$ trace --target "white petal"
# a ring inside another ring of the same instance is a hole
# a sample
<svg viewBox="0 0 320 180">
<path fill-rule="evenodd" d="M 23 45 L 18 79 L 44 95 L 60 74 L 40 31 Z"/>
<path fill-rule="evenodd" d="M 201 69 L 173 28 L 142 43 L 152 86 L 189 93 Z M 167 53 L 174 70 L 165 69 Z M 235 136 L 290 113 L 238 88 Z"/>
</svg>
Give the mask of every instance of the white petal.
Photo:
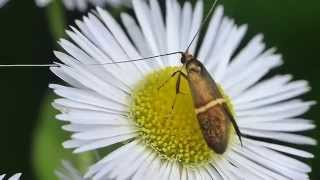
<svg viewBox="0 0 320 180">
<path fill-rule="evenodd" d="M 128 56 L 124 52 L 111 34 L 98 19 L 94 16 L 90 14 L 88 18 L 84 18 L 84 21 L 89 29 L 95 37 L 98 42 L 97 45 L 91 43 L 90 40 L 85 37 L 75 28 L 71 27 L 75 34 L 67 30 L 67 34 L 83 48 L 87 48 L 84 50 L 89 50 L 88 53 L 95 58 L 101 63 L 113 62 L 114 61 L 129 60 Z M 138 73 L 137 68 L 133 67 L 132 63 L 124 63 L 118 66 L 114 65 L 103 66 L 111 72 L 114 77 L 121 75 L 124 77 L 117 79 L 130 87 L 131 83 L 138 78 Z M 123 71 L 125 69 L 130 70 L 132 76 L 126 76 Z M 112 69 L 107 67 L 114 67 Z"/>
<path fill-rule="evenodd" d="M 22 175 L 22 173 L 18 173 L 14 175 L 7 180 L 19 180 Z"/>
<path fill-rule="evenodd" d="M 251 115 L 260 116 L 272 114 L 274 115 L 278 113 L 285 112 L 290 112 L 291 110 L 304 109 L 308 109 L 313 105 L 316 103 L 313 101 L 308 102 L 304 102 L 300 100 L 290 100 L 292 101 L 288 101 L 271 105 L 259 108 L 252 109 L 248 110 L 239 110 L 239 112 L 236 108 L 237 114 L 239 116 L 249 116 Z"/>
<path fill-rule="evenodd" d="M 104 81 L 85 70 L 80 67 L 79 68 L 71 68 L 64 66 L 60 67 L 63 69 L 65 73 L 76 79 L 77 79 L 85 86 L 105 97 L 111 100 L 116 102 L 121 103 L 125 102 L 125 99 L 128 94 L 127 94 L 119 89 L 116 88 L 107 83 L 104 82 Z"/>
<path fill-rule="evenodd" d="M 79 132 L 88 131 L 101 128 L 107 128 L 108 126 L 103 125 L 103 126 L 99 124 L 100 125 L 91 125 L 77 124 L 71 123 L 73 124 L 63 125 L 62 128 L 63 129 L 70 132 Z"/>
<path fill-rule="evenodd" d="M 265 46 L 263 42 L 262 44 L 263 35 L 259 34 L 260 35 L 257 35 L 249 42 L 245 48 L 241 50 L 237 56 L 235 57 L 231 63 L 229 68 L 228 69 L 228 74 L 237 74 L 243 70 L 243 69 L 247 69 L 247 65 L 253 61 L 257 58 L 257 56 L 261 54 L 265 48 Z"/>
<path fill-rule="evenodd" d="M 215 168 L 219 174 L 222 178 L 223 179 L 231 180 L 231 176 L 232 176 L 228 171 L 228 169 L 224 169 L 223 164 L 222 166 L 222 162 L 221 164 L 219 159 L 219 162 L 212 162 L 212 166 L 215 167 Z"/>
<path fill-rule="evenodd" d="M 253 102 L 241 105 L 238 106 L 238 110 L 243 110 L 260 107 L 268 105 L 272 105 L 274 103 L 280 102 L 284 100 L 290 99 L 299 95 L 301 95 L 309 91 L 311 89 L 307 88 L 305 89 L 299 89 L 277 95 L 273 96 L 269 98 L 266 98 L 262 100 L 260 100 Z"/>
<path fill-rule="evenodd" d="M 112 62 L 111 58 L 109 57 L 97 47 L 87 38 L 80 32 L 76 29 L 72 27 L 71 27 L 74 32 L 70 31 L 66 31 L 67 35 L 74 41 L 89 55 L 101 64 L 108 63 Z M 120 69 L 119 66 L 117 66 L 109 64 L 108 66 L 103 66 L 106 70 L 112 74 L 113 78 L 117 79 L 120 83 L 121 82 L 123 87 L 127 86 L 128 80 L 129 79 L 123 78 L 115 78 L 120 76 L 119 75 L 122 77 L 126 77 Z"/>
<path fill-rule="evenodd" d="M 85 89 L 86 87 L 84 86 L 77 80 L 65 73 L 61 68 L 55 67 L 51 67 L 50 70 L 52 72 L 58 77 L 64 81 L 72 86 L 72 87 L 83 88 Z"/>
<path fill-rule="evenodd" d="M 144 177 L 147 179 L 157 179 L 161 180 L 159 171 L 161 167 L 161 162 L 162 164 L 161 160 L 158 155 L 151 161 L 151 163 L 148 167 L 147 175 Z"/>
<path fill-rule="evenodd" d="M 63 143 L 63 147 L 67 149 L 75 148 L 80 147 L 87 144 L 91 142 L 92 141 L 86 141 L 82 140 L 72 139 L 73 140 L 68 140 Z"/>
<path fill-rule="evenodd" d="M 178 49 L 182 49 L 186 47 L 187 47 L 189 42 L 188 42 L 190 35 L 192 15 L 193 14 L 192 10 L 192 6 L 190 2 L 185 2 L 182 10 L 181 21 L 180 27 L 181 25 L 180 32 L 180 48 Z"/>
<path fill-rule="evenodd" d="M 129 134 L 134 134 L 137 130 L 134 129 L 134 128 L 127 126 L 109 126 L 111 127 L 98 128 L 93 130 L 89 130 L 82 132 L 76 133 L 72 135 L 72 138 L 76 139 L 85 140 L 94 140 L 103 138 L 107 138 L 116 137 Z"/>
<path fill-rule="evenodd" d="M 90 111 L 84 110 L 73 110 L 66 113 L 57 115 L 56 118 L 60 120 L 73 122 L 79 124 L 84 124 L 99 125 L 97 124 L 106 125 L 130 125 L 130 121 L 125 117 L 118 114 L 114 114 L 101 112 Z"/>
<path fill-rule="evenodd" d="M 261 179 L 266 180 L 270 178 L 265 174 L 258 171 L 256 169 L 250 168 L 251 167 L 243 162 L 242 162 L 231 153 L 232 154 L 228 154 L 227 157 L 228 161 L 237 167 L 237 170 L 241 172 L 239 173 L 242 174 L 248 179 Z"/>
<path fill-rule="evenodd" d="M 88 172 L 85 174 L 85 178 L 88 178 L 92 176 L 98 172 L 105 164 L 109 164 L 111 165 L 113 163 L 109 163 L 114 160 L 115 160 L 120 157 L 125 155 L 127 153 L 133 149 L 139 148 L 139 146 L 137 146 L 138 142 L 139 141 L 133 141 L 123 146 L 118 149 L 117 149 L 111 153 L 107 156 L 102 159 L 95 164 L 90 167 Z"/>
<path fill-rule="evenodd" d="M 290 119 L 292 120 L 284 120 L 277 122 L 258 122 L 254 123 L 250 122 L 249 123 L 245 123 L 237 124 L 243 128 L 257 130 L 276 131 L 293 132 L 310 130 L 315 128 L 315 125 L 310 122 L 311 121 L 304 120 L 298 119 L 300 120 L 296 120 Z"/>
<path fill-rule="evenodd" d="M 301 150 L 285 146 L 281 145 L 259 141 L 248 139 L 246 140 L 249 141 L 252 143 L 266 147 L 283 153 L 289 154 L 306 158 L 313 158 L 314 156 L 314 155 L 308 152 Z"/>
<path fill-rule="evenodd" d="M 93 150 L 104 147 L 110 146 L 110 145 L 125 141 L 130 139 L 136 136 L 135 134 L 126 134 L 128 135 L 123 135 L 109 138 L 105 138 L 101 140 L 94 141 L 90 143 L 88 143 L 74 150 L 74 153 L 80 153 L 88 151 Z"/>
<path fill-rule="evenodd" d="M 93 105 L 94 105 L 111 110 L 114 110 L 119 112 L 124 111 L 124 110 L 126 106 L 122 104 L 117 103 L 113 101 L 111 101 L 100 95 L 91 91 L 83 89 L 80 89 L 51 84 L 49 87 L 52 88 L 57 95 L 67 98 L 74 101 L 88 104 Z"/>
<path fill-rule="evenodd" d="M 188 180 L 191 179 L 195 179 L 196 177 L 194 170 L 192 168 L 188 168 L 187 171 L 187 178 Z"/>
<path fill-rule="evenodd" d="M 246 109 L 251 108 L 255 106 L 260 106 L 277 102 L 295 97 L 304 93 L 310 90 L 306 81 L 296 81 L 289 83 L 286 84 L 280 81 L 281 79 L 286 80 L 287 75 L 282 77 L 278 77 L 259 83 L 245 93 L 235 100 L 235 105 L 236 103 L 239 107 L 243 109 L 248 108 Z"/>
<path fill-rule="evenodd" d="M 156 27 L 153 32 L 155 35 L 157 39 L 157 43 L 159 47 L 161 54 L 166 53 L 167 53 L 167 48 L 166 33 L 166 29 L 160 6 L 158 1 L 151 0 L 151 1 L 149 0 L 151 13 L 152 22 L 154 27 Z M 165 60 L 168 58 L 164 56 L 164 57 L 161 58 Z"/>
<path fill-rule="evenodd" d="M 124 163 L 125 165 L 126 166 L 122 166 L 118 167 L 118 174 L 117 178 L 120 179 L 126 179 L 132 176 L 132 180 L 136 180 L 138 177 L 136 172 L 139 170 L 141 171 L 143 169 L 140 169 L 143 164 L 146 163 L 147 159 L 151 156 L 151 152 L 146 150 L 144 152 L 140 154 L 131 162 Z M 126 171 L 126 173 L 123 173 L 123 171 Z"/>
<path fill-rule="evenodd" d="M 197 180 L 203 180 L 203 178 L 199 170 L 199 168 L 195 168 L 194 170 L 195 178 Z"/>
<path fill-rule="evenodd" d="M 126 53 L 128 55 L 129 59 L 137 59 L 142 58 L 130 41 L 125 33 L 122 29 L 120 25 L 116 22 L 108 12 L 101 9 L 102 8 L 97 8 L 98 11 L 103 21 L 107 26 L 111 32 L 119 43 L 119 44 Z M 142 78 L 142 74 L 144 74 L 147 72 L 148 72 L 149 67 L 146 66 L 145 63 L 141 63 L 133 62 L 133 63 L 137 69 L 137 70 L 134 71 L 139 71 L 142 73 L 137 73 L 137 79 L 141 79 Z"/>
<path fill-rule="evenodd" d="M 136 130 L 130 127 L 122 126 L 114 126 L 112 127 L 100 128 L 83 132 L 76 133 L 72 135 L 72 138 L 76 139 L 85 140 L 98 140 L 104 138 L 110 138 L 128 135 L 134 135 L 136 131 Z"/>
<path fill-rule="evenodd" d="M 238 47 L 247 30 L 247 26 L 245 25 L 238 27 L 233 27 L 230 33 L 226 39 L 220 50 L 214 58 L 219 60 L 219 62 L 214 73 L 216 80 L 219 81 L 222 79 L 223 79 L 227 72 L 227 68 L 230 62 L 231 58 L 235 51 Z"/>
<path fill-rule="evenodd" d="M 209 166 L 204 167 L 208 170 L 207 171 L 210 175 L 212 179 L 219 180 L 223 180 L 223 178 L 221 176 L 214 167 L 210 166 Z"/>
<path fill-rule="evenodd" d="M 258 131 L 245 129 L 241 129 L 241 133 L 251 136 L 277 140 L 279 141 L 286 142 L 294 144 L 307 145 L 316 145 L 316 140 L 313 139 L 309 137 L 301 135 L 285 133 L 277 132 L 262 131 L 260 130 Z"/>
<path fill-rule="evenodd" d="M 165 179 L 172 180 L 170 179 L 170 175 L 172 164 L 172 162 L 168 161 L 167 163 L 166 161 L 164 165 L 162 165 L 162 171 L 160 171 L 160 175 L 161 179 Z"/>
<path fill-rule="evenodd" d="M 122 21 L 131 39 L 138 50 L 142 57 L 148 57 L 152 55 L 151 50 L 146 41 L 140 28 L 136 23 L 134 19 L 129 15 L 125 13 L 122 13 L 121 16 Z M 152 62 L 147 61 L 144 63 L 149 65 Z"/>
<path fill-rule="evenodd" d="M 150 152 L 150 154 L 144 162 L 145 163 L 142 163 L 141 167 L 138 168 L 137 171 L 132 178 L 132 180 L 148 180 L 149 177 L 147 177 L 148 172 L 150 172 L 150 169 L 153 163 L 154 160 L 158 158 L 156 153 L 152 152 Z"/>
<path fill-rule="evenodd" d="M 133 6 L 139 23 L 147 42 L 149 45 L 153 55 L 157 55 L 160 54 L 159 48 L 157 44 L 156 38 L 153 32 L 152 26 L 149 18 L 153 16 L 150 15 L 150 12 L 147 5 L 142 1 L 140 0 L 133 0 Z M 158 67 L 163 67 L 163 63 L 161 60 L 161 58 L 155 58 L 154 65 L 158 65 Z"/>
<path fill-rule="evenodd" d="M 261 164 L 256 163 L 245 156 L 242 156 L 242 152 L 239 154 L 234 152 L 230 152 L 230 158 L 232 158 L 239 166 L 243 166 L 251 170 L 252 170 L 252 172 L 263 178 L 268 180 L 268 179 L 272 178 L 273 179 L 285 180 L 289 180 L 289 178 L 287 178 L 279 174 L 278 174 L 271 170 L 262 166 Z"/>
<path fill-rule="evenodd" d="M 264 95 L 271 91 L 275 89 L 274 87 L 275 87 L 279 88 L 283 86 L 287 83 L 292 79 L 292 75 L 278 75 L 266 80 L 264 80 L 256 84 L 251 88 L 241 94 L 241 96 L 237 97 L 236 96 L 233 100 L 235 104 L 240 104 L 248 102 L 265 97 L 268 97 Z"/>
<path fill-rule="evenodd" d="M 205 63 L 209 61 L 210 60 L 207 56 L 211 53 L 210 52 L 211 49 L 207 47 L 213 47 L 213 46 L 216 41 L 218 33 L 218 29 L 221 24 L 222 17 L 223 15 L 223 8 L 222 6 L 218 6 L 215 11 L 211 19 L 206 33 L 200 49 L 199 54 L 199 59 L 205 61 Z"/>
<path fill-rule="evenodd" d="M 179 164 L 175 162 L 173 163 L 172 164 L 170 175 L 170 180 L 180 180 L 180 175 L 181 177 L 180 170 L 180 164 Z"/>
<path fill-rule="evenodd" d="M 85 22 L 78 20 L 75 21 L 75 22 L 77 26 L 78 26 L 80 30 L 83 34 L 85 36 L 92 41 L 95 45 L 99 45 L 99 42 L 94 35 L 90 30 L 88 27 L 88 26 Z M 83 20 L 85 17 L 84 15 Z"/>
<path fill-rule="evenodd" d="M 229 163 L 224 157 L 221 157 L 219 164 L 220 167 L 224 169 L 224 173 L 231 179 L 246 179 L 245 174 L 237 172 L 237 168 Z"/>
<path fill-rule="evenodd" d="M 279 55 L 272 55 L 264 57 L 266 55 L 262 54 L 259 58 L 245 68 L 242 72 L 236 73 L 233 74 L 233 78 L 225 81 L 224 86 L 225 89 L 231 97 L 235 97 L 237 96 L 245 90 L 257 82 L 263 77 L 273 68 L 281 65 L 282 63 L 281 56 Z M 251 75 L 254 74 L 254 76 Z"/>
<path fill-rule="evenodd" d="M 241 149 L 246 156 L 246 157 L 257 162 L 257 163 L 262 164 L 267 168 L 268 168 L 278 173 L 286 176 L 290 178 L 297 179 L 304 179 L 308 176 L 304 173 L 298 172 L 296 171 L 281 165 L 277 164 L 276 161 L 267 159 L 264 157 L 262 157 L 262 156 L 252 152 L 253 151 L 248 150 L 245 148 Z"/>
<path fill-rule="evenodd" d="M 157 176 L 158 180 L 164 179 L 168 179 L 169 178 L 168 175 L 169 171 L 168 173 L 168 169 L 171 170 L 168 168 L 170 163 L 169 161 L 163 161 L 162 163 L 161 161 L 160 168 L 158 170 L 157 174 L 159 175 Z"/>
<path fill-rule="evenodd" d="M 131 150 L 131 157 L 119 157 L 121 158 L 116 161 L 120 162 L 122 162 L 113 169 L 113 175 L 111 175 L 112 178 L 123 179 L 125 179 L 133 175 L 141 165 L 147 157 L 149 157 L 151 152 L 147 150 L 143 147 L 141 146 L 137 146 L 139 147 Z M 95 177 L 101 177 L 99 172 Z"/>
<path fill-rule="evenodd" d="M 305 119 L 292 118 L 302 114 L 308 110 L 310 108 L 306 108 L 302 109 L 302 108 L 300 109 L 296 109 L 284 112 L 282 112 L 275 114 L 271 114 L 260 116 L 251 115 L 249 116 L 237 117 L 237 121 L 241 123 L 248 123 L 253 122 L 251 123 L 259 122 L 263 123 L 264 122 L 274 122 L 278 121 L 295 120 L 300 120 L 304 121 Z"/>
<path fill-rule="evenodd" d="M 244 141 L 245 146 L 253 152 L 262 157 L 271 161 L 273 161 L 275 162 L 274 163 L 278 164 L 283 167 L 286 167 L 290 169 L 298 172 L 307 173 L 311 171 L 311 169 L 308 165 L 290 157 L 277 152 L 263 147 L 261 146 L 255 146 L 251 141 L 247 141 L 245 138 Z M 275 158 L 278 161 L 274 161 Z"/>
<path fill-rule="evenodd" d="M 83 64 L 85 64 L 85 68 L 93 74 L 104 80 L 108 83 L 120 88 L 125 91 L 129 90 L 128 89 L 128 88 L 119 82 L 118 83 L 117 77 L 114 76 L 107 70 L 112 68 L 106 68 L 106 66 L 96 65 L 92 65 L 95 64 L 99 64 L 100 62 L 96 60 L 97 59 L 91 57 L 86 53 L 82 50 L 72 43 L 66 40 L 63 39 L 59 41 L 60 46 L 73 57 Z"/>
<path fill-rule="evenodd" d="M 56 106 L 61 106 L 65 108 L 75 109 L 80 110 L 88 110 L 102 112 L 116 113 L 115 111 L 111 111 L 104 108 L 103 108 L 96 106 L 84 103 L 82 103 L 74 101 L 67 99 L 59 98 L 61 99 L 55 99 L 53 103 Z"/>
<path fill-rule="evenodd" d="M 93 15 L 89 15 L 90 19 L 86 22 L 90 24 L 89 28 L 92 27 L 92 31 L 97 31 L 93 34 L 103 35 L 96 38 L 100 41 L 100 45 L 109 56 L 115 61 L 127 60 L 141 58 L 140 56 L 133 47 L 128 39 L 124 34 L 124 33 L 119 26 L 111 16 L 107 12 L 102 10 L 98 8 L 98 11 L 103 21 L 107 26 L 110 32 L 106 30 L 107 28 L 103 26 L 101 22 Z M 134 63 L 124 63 L 120 65 L 124 69 L 130 72 L 130 77 L 125 78 L 130 78 L 130 82 L 134 82 L 140 79 L 142 74 L 141 75 L 142 70 Z"/>
<path fill-rule="evenodd" d="M 215 70 L 216 67 L 219 61 L 220 60 L 215 58 L 218 53 L 220 49 L 220 47 L 224 45 L 228 35 L 234 26 L 234 21 L 229 19 L 230 18 L 224 17 L 218 30 L 217 36 L 214 43 L 212 48 L 210 51 L 210 55 L 206 57 L 208 58 L 203 61 L 206 62 L 206 66 L 210 73 L 211 71 L 214 78 L 215 78 L 214 74 Z"/>
<path fill-rule="evenodd" d="M 203 1 L 201 0 L 199 1 L 197 1 L 195 7 L 192 20 L 192 24 L 190 32 L 189 41 L 188 39 L 188 44 L 189 46 L 191 42 L 194 37 L 199 29 L 202 21 L 203 13 Z M 190 53 L 195 54 L 195 50 L 197 46 L 199 37 L 198 35 L 195 40 L 191 45 L 190 49 L 189 50 Z M 186 46 L 185 48 L 187 48 Z"/>
<path fill-rule="evenodd" d="M 179 35 L 179 29 L 178 25 L 179 21 L 179 14 L 177 14 L 181 12 L 176 12 L 174 9 L 174 1 L 170 0 L 166 0 L 166 13 L 167 11 L 166 17 L 167 33 L 166 31 L 167 37 L 167 48 L 168 48 L 167 52 L 173 52 L 180 51 L 180 47 L 179 42 L 180 42 Z M 168 65 L 175 66 L 173 65 L 177 64 L 178 57 L 179 55 L 168 56 Z"/>
</svg>

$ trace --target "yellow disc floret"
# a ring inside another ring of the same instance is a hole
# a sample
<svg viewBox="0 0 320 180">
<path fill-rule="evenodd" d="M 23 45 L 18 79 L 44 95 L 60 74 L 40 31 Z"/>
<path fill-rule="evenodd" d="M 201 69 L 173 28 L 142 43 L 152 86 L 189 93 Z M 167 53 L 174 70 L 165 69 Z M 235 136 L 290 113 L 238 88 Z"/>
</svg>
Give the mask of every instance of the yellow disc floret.
<svg viewBox="0 0 320 180">
<path fill-rule="evenodd" d="M 167 68 L 151 73 L 138 83 L 133 92 L 132 95 L 130 110 L 130 116 L 135 122 L 139 130 L 139 134 L 142 142 L 156 151 L 164 158 L 168 160 L 175 160 L 180 162 L 185 165 L 196 165 L 209 162 L 215 154 L 207 145 L 202 135 L 196 116 L 191 94 L 187 81 L 182 77 L 180 84 L 180 89 L 182 93 L 176 95 L 176 88 L 177 76 L 170 78 L 173 72 L 177 71 L 177 67 L 167 67 Z"/>
</svg>

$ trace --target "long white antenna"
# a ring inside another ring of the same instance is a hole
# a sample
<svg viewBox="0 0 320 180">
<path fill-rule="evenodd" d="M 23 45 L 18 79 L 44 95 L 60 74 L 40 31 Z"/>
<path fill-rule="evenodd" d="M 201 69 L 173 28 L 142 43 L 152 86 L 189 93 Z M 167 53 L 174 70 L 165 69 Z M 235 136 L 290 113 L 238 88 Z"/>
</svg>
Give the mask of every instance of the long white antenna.
<svg viewBox="0 0 320 180">
<path fill-rule="evenodd" d="M 84 65 L 93 66 L 100 66 L 114 64 L 119 64 L 123 63 L 134 62 L 146 60 L 152 60 L 154 58 L 165 56 L 167 56 L 177 54 L 182 54 L 183 52 L 178 51 L 176 52 L 169 53 L 163 54 L 142 58 L 130 60 L 116 61 L 108 63 L 102 63 L 90 64 L 86 64 Z M 0 64 L 0 68 L 5 67 L 58 67 L 61 65 L 57 64 Z"/>
<path fill-rule="evenodd" d="M 142 58 L 130 60 L 118 61 L 108 63 L 94 64 L 88 64 L 91 65 L 101 65 L 116 64 L 120 64 L 122 63 L 133 62 L 146 60 L 150 60 L 154 58 L 166 56 L 177 54 L 183 54 L 183 52 L 179 51 L 175 52 L 163 54 L 161 54 L 159 55 L 153 56 Z"/>
<path fill-rule="evenodd" d="M 214 1 L 208 13 L 202 22 L 198 30 L 193 37 L 193 38 L 186 49 L 185 52 L 188 52 L 191 46 L 199 34 L 200 32 L 203 28 L 206 23 L 209 19 L 209 18 L 213 12 L 216 5 L 218 1 L 219 0 L 214 0 Z"/>
<path fill-rule="evenodd" d="M 57 64 L 6 64 L 8 65 L 3 64 L 1 66 L 0 64 L 0 68 L 5 67 L 59 67 L 59 65 Z"/>
</svg>

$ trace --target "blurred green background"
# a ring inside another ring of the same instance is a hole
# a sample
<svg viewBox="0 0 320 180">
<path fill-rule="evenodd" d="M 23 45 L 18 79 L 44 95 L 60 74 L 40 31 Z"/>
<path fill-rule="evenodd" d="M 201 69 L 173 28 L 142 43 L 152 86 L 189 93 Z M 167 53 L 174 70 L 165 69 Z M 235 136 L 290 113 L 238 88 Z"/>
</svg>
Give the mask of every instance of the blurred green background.
<svg viewBox="0 0 320 180">
<path fill-rule="evenodd" d="M 53 116 L 54 112 L 49 107 L 47 83 L 59 81 L 46 69 L 0 68 L 0 100 L 0 112 L 1 116 L 0 123 L 0 174 L 5 172 L 9 173 L 24 172 L 24 179 L 38 179 L 35 177 L 42 177 L 42 179 L 50 179 L 35 174 L 34 169 L 33 156 L 34 152 L 39 153 L 40 160 L 36 158 L 37 164 L 46 163 L 53 167 L 59 164 L 58 160 L 52 161 L 57 156 L 67 157 L 71 155 L 54 145 L 60 144 L 65 137 L 64 133 L 58 135 L 54 133 L 58 128 Z M 249 23 L 249 33 L 248 38 L 259 32 L 263 33 L 268 47 L 275 46 L 283 55 L 285 64 L 273 73 L 292 73 L 296 79 L 305 79 L 309 81 L 313 90 L 303 97 L 308 100 L 313 99 L 320 101 L 320 84 L 318 79 L 320 75 L 319 43 L 320 39 L 320 1 L 314 0 L 299 1 L 295 0 L 221 0 L 219 4 L 224 4 L 227 15 L 234 18 L 238 24 Z M 53 61 L 52 49 L 57 49 L 56 38 L 61 33 L 58 26 L 61 22 L 53 22 L 51 16 L 54 11 L 59 10 L 59 6 L 46 8 L 37 8 L 32 0 L 13 1 L 0 10 L 0 64 L 29 63 L 47 63 Z M 311 148 L 305 147 L 315 153 L 315 159 L 308 161 L 313 167 L 311 179 L 320 179 L 320 174 L 318 170 L 320 166 L 320 147 Z M 82 17 L 82 13 L 69 11 L 65 13 L 66 24 L 73 24 L 74 19 Z M 315 120 L 319 127 L 320 112 L 316 105 L 305 117 Z M 32 149 L 34 145 L 34 137 L 42 144 L 43 152 L 38 152 Z M 309 134 L 320 140 L 320 134 L 318 129 Z M 54 31 L 49 26 L 53 23 L 56 27 Z M 42 128 L 45 133 L 37 132 Z M 211 1 L 207 0 L 207 8 Z"/>
</svg>

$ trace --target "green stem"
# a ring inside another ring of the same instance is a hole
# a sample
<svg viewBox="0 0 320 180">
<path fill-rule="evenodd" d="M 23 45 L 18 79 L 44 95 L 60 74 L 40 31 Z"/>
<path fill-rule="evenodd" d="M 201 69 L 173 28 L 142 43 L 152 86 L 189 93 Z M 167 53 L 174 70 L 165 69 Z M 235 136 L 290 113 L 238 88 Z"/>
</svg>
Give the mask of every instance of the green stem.
<svg viewBox="0 0 320 180">
<path fill-rule="evenodd" d="M 64 8 L 61 1 L 55 0 L 47 7 L 47 15 L 49 28 L 52 36 L 55 41 L 59 39 L 64 36 L 65 32 L 64 30 L 66 25 L 66 20 Z"/>
</svg>

